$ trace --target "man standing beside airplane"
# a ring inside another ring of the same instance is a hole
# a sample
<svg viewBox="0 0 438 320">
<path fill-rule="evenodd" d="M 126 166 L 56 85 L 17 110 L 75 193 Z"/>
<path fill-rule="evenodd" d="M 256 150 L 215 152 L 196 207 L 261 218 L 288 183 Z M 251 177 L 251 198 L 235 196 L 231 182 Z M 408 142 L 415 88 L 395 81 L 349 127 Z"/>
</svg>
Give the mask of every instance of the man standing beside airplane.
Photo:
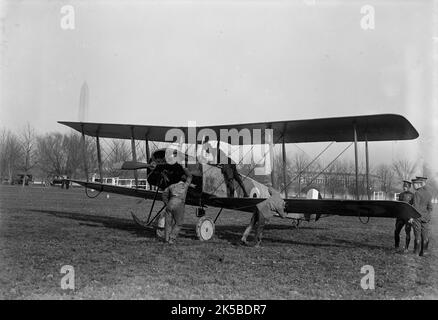
<svg viewBox="0 0 438 320">
<path fill-rule="evenodd" d="M 185 174 L 182 176 L 180 181 L 169 186 L 164 190 L 162 195 L 162 199 L 166 206 L 165 221 L 165 242 L 172 244 L 176 241 L 177 238 L 182 225 L 184 221 L 185 206 L 185 202 L 187 191 L 191 183 L 192 179 L 192 174 L 185 168 L 181 168 L 184 170 Z"/>
<path fill-rule="evenodd" d="M 403 226 L 405 227 L 406 241 L 404 251 L 405 252 L 407 251 L 410 243 L 410 239 L 411 229 L 412 225 L 407 220 L 400 218 L 396 218 L 395 230 L 394 234 L 395 242 L 395 249 L 398 250 L 400 242 L 400 233 Z M 414 194 L 410 190 L 411 186 L 411 182 L 404 180 L 403 183 L 403 189 L 404 191 L 399 194 L 398 200 L 406 202 L 412 205 L 413 199 Z"/>
<path fill-rule="evenodd" d="M 432 197 L 431 193 L 427 190 L 426 185 L 427 177 L 417 177 L 412 180 L 413 185 L 416 190 L 413 199 L 413 205 L 416 210 L 421 214 L 421 218 L 411 219 L 413 226 L 415 239 L 414 248 L 414 252 L 415 254 L 419 253 L 420 256 L 427 254 L 428 247 L 429 241 L 429 223 L 431 219 L 432 205 Z"/>
</svg>

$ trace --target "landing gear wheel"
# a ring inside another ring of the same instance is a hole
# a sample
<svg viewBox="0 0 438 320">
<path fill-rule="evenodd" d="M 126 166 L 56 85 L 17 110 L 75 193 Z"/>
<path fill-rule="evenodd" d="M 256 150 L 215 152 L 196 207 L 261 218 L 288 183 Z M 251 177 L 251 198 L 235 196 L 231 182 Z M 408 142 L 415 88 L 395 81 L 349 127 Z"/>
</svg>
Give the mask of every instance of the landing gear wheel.
<svg viewBox="0 0 438 320">
<path fill-rule="evenodd" d="M 207 241 L 211 239 L 213 237 L 215 229 L 215 225 L 212 219 L 205 217 L 204 217 L 200 219 L 199 220 L 196 226 L 196 232 L 199 239 L 199 240 L 203 241 Z"/>
</svg>

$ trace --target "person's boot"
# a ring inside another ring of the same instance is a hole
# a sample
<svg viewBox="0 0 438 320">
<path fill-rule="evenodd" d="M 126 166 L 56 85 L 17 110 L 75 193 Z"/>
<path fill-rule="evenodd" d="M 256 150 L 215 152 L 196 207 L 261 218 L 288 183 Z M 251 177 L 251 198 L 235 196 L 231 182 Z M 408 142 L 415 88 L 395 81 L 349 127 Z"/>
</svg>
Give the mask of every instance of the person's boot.
<svg viewBox="0 0 438 320">
<path fill-rule="evenodd" d="M 418 240 L 414 241 L 414 249 L 413 253 L 416 254 L 418 254 L 420 251 L 420 241 L 416 241 Z"/>
<path fill-rule="evenodd" d="M 169 239 L 167 243 L 170 245 L 171 245 L 175 244 L 176 240 L 176 236 L 172 234 L 169 236 Z"/>
<path fill-rule="evenodd" d="M 260 233 L 256 234 L 255 239 L 256 240 L 255 247 L 258 248 L 260 247 L 262 240 L 262 232 L 258 232 Z"/>
<path fill-rule="evenodd" d="M 423 243 L 422 248 L 422 249 L 419 255 L 422 256 L 427 256 L 428 254 L 428 247 L 429 241 L 427 241 Z"/>
<path fill-rule="evenodd" d="M 406 239 L 405 247 L 403 251 L 403 253 L 407 253 L 408 251 L 409 246 L 410 242 L 410 239 Z"/>
<path fill-rule="evenodd" d="M 242 237 L 240 241 L 241 245 L 248 246 L 249 245 L 246 239 L 247 238 Z"/>
<path fill-rule="evenodd" d="M 400 252 L 400 241 L 399 239 L 395 239 L 395 243 L 394 248 L 395 252 Z"/>
</svg>

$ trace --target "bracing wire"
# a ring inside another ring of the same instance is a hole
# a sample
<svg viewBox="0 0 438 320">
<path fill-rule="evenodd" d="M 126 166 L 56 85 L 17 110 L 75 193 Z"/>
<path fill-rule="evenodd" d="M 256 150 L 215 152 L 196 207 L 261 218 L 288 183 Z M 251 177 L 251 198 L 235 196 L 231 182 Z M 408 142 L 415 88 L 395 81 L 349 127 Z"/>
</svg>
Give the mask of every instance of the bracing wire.
<svg viewBox="0 0 438 320">
<path fill-rule="evenodd" d="M 304 188 L 306 188 L 312 184 L 315 179 L 316 179 L 326 170 L 343 154 L 346 150 L 350 148 L 353 143 L 350 143 L 347 147 L 332 160 L 326 167 L 313 178 L 312 179 L 309 183 L 308 182 Z"/>
<path fill-rule="evenodd" d="M 291 179 L 287 185 L 285 185 L 281 191 L 282 192 L 294 181 L 304 172 L 328 149 L 334 142 L 333 140 L 332 142 L 323 149 L 309 164 L 296 175 Z"/>
</svg>

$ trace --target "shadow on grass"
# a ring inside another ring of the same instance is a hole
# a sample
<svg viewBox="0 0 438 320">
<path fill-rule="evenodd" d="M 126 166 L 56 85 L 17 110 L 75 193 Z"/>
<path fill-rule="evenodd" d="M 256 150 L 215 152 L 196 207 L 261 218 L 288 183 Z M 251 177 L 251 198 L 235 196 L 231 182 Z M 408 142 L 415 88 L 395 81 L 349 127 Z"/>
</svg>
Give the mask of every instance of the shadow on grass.
<svg viewBox="0 0 438 320">
<path fill-rule="evenodd" d="M 155 228 L 151 227 L 146 228 L 135 224 L 132 220 L 128 219 L 104 216 L 99 216 L 74 212 L 61 212 L 53 210 L 44 210 L 32 209 L 28 211 L 39 213 L 45 213 L 57 217 L 71 219 L 76 221 L 80 221 L 80 224 L 89 227 L 100 227 L 100 225 L 110 228 L 127 231 L 137 236 L 152 238 L 156 238 Z M 332 241 L 328 243 L 319 242 L 321 243 L 304 241 L 300 241 L 278 238 L 272 238 L 264 237 L 263 242 L 266 246 L 270 243 L 275 244 L 284 244 L 305 246 L 318 247 L 342 247 L 346 248 L 363 247 L 374 249 L 387 249 L 386 247 L 367 244 L 362 242 L 340 239 L 329 239 Z M 215 235 L 218 239 L 227 241 L 233 245 L 240 245 L 240 241 L 242 234 L 247 225 L 217 225 L 215 229 Z M 188 238 L 194 240 L 198 240 L 194 225 L 184 225 L 181 231 L 181 237 Z M 267 225 L 264 230 L 289 230 L 292 232 L 298 231 L 289 225 Z M 326 229 L 324 228 L 300 227 L 299 229 Z"/>
<path fill-rule="evenodd" d="M 156 238 L 155 231 L 152 227 L 148 228 L 141 227 L 136 224 L 131 220 L 127 219 L 111 217 L 103 216 L 99 216 L 74 212 L 61 212 L 53 210 L 44 210 L 32 209 L 28 211 L 39 213 L 43 213 L 51 215 L 57 217 L 70 219 L 83 222 L 80 224 L 92 227 L 97 227 L 99 226 L 90 223 L 99 223 L 105 227 L 110 228 L 121 230 L 128 231 L 139 236 L 151 238 Z"/>
</svg>

